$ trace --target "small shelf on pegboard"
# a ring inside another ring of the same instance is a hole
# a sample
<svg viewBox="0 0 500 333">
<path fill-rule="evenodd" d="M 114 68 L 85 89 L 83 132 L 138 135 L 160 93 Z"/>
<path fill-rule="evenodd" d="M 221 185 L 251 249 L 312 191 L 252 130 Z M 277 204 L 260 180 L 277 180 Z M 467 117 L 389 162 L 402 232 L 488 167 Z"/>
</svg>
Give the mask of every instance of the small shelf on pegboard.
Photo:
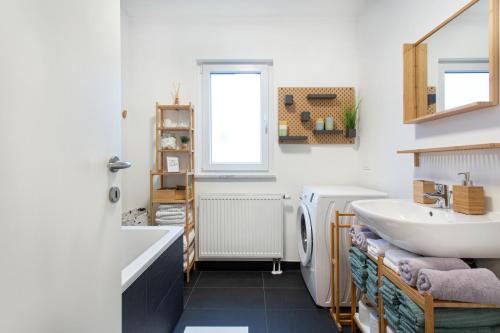
<svg viewBox="0 0 500 333">
<path fill-rule="evenodd" d="M 323 99 L 336 99 L 337 97 L 337 95 L 333 93 L 334 94 L 323 94 L 319 93 L 321 94 L 307 94 L 307 98 L 308 100 Z"/>
<path fill-rule="evenodd" d="M 313 130 L 314 134 L 330 134 L 337 135 L 341 135 L 345 132 L 342 130 L 335 129 L 331 130 Z"/>
<path fill-rule="evenodd" d="M 280 143 L 285 142 L 297 142 L 306 141 L 308 140 L 308 136 L 279 136 L 279 139 Z"/>
</svg>

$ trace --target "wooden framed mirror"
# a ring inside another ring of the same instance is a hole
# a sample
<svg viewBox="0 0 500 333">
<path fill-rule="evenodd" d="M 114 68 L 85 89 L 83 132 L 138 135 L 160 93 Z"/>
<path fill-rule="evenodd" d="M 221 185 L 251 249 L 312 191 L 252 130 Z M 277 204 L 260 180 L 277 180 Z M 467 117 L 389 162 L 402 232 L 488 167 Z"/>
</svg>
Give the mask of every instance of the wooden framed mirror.
<svg viewBox="0 0 500 333">
<path fill-rule="evenodd" d="M 472 0 L 457 12 L 415 43 L 403 45 L 404 75 L 404 124 L 420 123 L 499 105 L 499 0 Z"/>
</svg>

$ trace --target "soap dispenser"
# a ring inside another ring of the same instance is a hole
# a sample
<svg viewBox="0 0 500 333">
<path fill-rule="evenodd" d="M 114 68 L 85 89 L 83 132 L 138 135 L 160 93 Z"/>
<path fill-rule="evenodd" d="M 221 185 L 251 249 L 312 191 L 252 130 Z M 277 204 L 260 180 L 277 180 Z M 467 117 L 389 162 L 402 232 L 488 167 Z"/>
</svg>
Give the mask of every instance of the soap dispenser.
<svg viewBox="0 0 500 333">
<path fill-rule="evenodd" d="M 485 214 L 485 205 L 484 188 L 481 186 L 473 186 L 473 184 L 470 176 L 470 172 L 462 172 L 457 175 L 465 176 L 462 181 L 462 185 L 453 185 L 453 210 L 456 212 L 465 214 L 470 215 L 481 215 Z"/>
</svg>

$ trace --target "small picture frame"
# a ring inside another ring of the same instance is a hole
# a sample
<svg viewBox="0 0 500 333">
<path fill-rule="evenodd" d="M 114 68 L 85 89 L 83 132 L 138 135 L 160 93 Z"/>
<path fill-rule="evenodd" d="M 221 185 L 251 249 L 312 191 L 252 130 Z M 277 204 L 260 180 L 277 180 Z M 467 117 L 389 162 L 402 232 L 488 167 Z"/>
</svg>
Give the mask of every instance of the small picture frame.
<svg viewBox="0 0 500 333">
<path fill-rule="evenodd" d="M 167 156 L 166 160 L 167 164 L 167 172 L 180 172 L 180 170 L 179 157 L 173 156 Z"/>
</svg>

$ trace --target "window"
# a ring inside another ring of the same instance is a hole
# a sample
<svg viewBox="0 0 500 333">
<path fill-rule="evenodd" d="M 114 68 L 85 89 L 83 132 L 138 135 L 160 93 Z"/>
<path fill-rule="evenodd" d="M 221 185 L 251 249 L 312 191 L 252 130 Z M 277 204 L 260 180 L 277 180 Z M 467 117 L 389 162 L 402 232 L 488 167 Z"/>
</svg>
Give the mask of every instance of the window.
<svg viewBox="0 0 500 333">
<path fill-rule="evenodd" d="M 269 65 L 261 64 L 256 65 L 248 64 L 202 64 L 202 119 L 203 135 L 201 144 L 202 172 L 264 172 L 269 170 L 269 135 L 268 131 L 269 113 Z"/>
<path fill-rule="evenodd" d="M 479 59 L 472 58 L 470 59 L 439 59 L 439 83 L 438 92 L 443 92 L 438 94 L 439 110 L 448 110 L 476 102 L 484 102 L 489 101 L 489 82 L 490 78 L 489 73 L 489 59 Z"/>
</svg>

